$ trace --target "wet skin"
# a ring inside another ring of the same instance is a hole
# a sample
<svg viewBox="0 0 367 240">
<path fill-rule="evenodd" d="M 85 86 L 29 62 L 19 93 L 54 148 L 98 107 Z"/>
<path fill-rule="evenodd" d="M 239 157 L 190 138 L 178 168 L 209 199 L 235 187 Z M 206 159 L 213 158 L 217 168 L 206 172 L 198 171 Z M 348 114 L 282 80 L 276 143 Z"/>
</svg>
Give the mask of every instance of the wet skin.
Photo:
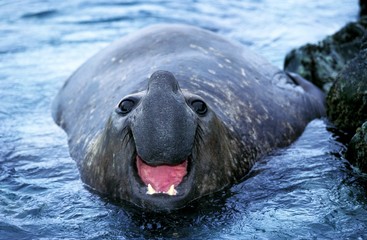
<svg viewBox="0 0 367 240">
<path fill-rule="evenodd" d="M 112 198 L 125 200 L 144 208 L 154 210 L 169 210 L 183 207 L 193 200 L 231 186 L 244 178 L 254 162 L 276 148 L 287 146 L 299 136 L 309 121 L 324 114 L 323 94 L 314 86 L 298 76 L 284 73 L 241 45 L 230 42 L 215 34 L 198 28 L 180 25 L 160 25 L 147 28 L 119 40 L 97 54 L 80 67 L 67 81 L 57 97 L 54 106 L 54 120 L 67 132 L 71 157 L 76 160 L 83 181 L 95 190 Z"/>
</svg>

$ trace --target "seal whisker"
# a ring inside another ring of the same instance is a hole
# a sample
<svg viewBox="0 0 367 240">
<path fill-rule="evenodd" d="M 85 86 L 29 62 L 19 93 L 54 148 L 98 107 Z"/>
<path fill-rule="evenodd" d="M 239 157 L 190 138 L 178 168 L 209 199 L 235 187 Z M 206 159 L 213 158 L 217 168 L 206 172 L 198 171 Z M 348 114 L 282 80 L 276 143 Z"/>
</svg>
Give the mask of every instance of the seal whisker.
<svg viewBox="0 0 367 240">
<path fill-rule="evenodd" d="M 204 142 L 203 137 L 204 132 L 199 122 L 196 129 L 195 139 L 194 141 L 195 151 L 198 151 L 200 147 L 203 143 Z"/>
<path fill-rule="evenodd" d="M 127 127 L 124 127 L 121 131 L 122 139 L 121 143 L 122 141 L 122 144 L 126 145 L 124 146 L 126 147 L 130 141 L 132 137 L 132 134 L 131 129 L 126 126 Z"/>
</svg>

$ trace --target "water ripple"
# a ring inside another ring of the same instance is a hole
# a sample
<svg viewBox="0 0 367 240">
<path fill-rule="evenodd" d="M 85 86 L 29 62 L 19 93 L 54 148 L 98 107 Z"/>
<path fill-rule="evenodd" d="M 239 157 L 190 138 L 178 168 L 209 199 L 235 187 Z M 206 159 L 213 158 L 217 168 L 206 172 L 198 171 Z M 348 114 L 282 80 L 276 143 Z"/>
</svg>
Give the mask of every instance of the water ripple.
<svg viewBox="0 0 367 240">
<path fill-rule="evenodd" d="M 365 239 L 367 224 L 367 177 L 353 168 L 341 157 L 345 147 L 336 140 L 334 135 L 327 131 L 328 126 L 321 120 L 312 122 L 301 137 L 290 147 L 276 152 L 256 164 L 244 182 L 230 189 L 202 199 L 190 205 L 186 210 L 164 215 L 143 212 L 127 203 L 111 202 L 87 189 L 80 180 L 76 164 L 69 156 L 66 136 L 51 120 L 51 102 L 66 78 L 89 57 L 115 39 L 148 25 L 156 23 L 185 23 L 200 26 L 242 43 L 259 52 L 280 68 L 286 52 L 305 43 L 318 41 L 337 30 L 347 22 L 355 19 L 358 13 L 357 1 L 271 1 L 223 1 L 196 0 L 190 1 L 141 0 L 135 1 L 113 0 L 40 1 L 36 0 L 5 0 L 0 2 L 0 99 L 0 239 L 184 239 L 320 239 Z"/>
</svg>

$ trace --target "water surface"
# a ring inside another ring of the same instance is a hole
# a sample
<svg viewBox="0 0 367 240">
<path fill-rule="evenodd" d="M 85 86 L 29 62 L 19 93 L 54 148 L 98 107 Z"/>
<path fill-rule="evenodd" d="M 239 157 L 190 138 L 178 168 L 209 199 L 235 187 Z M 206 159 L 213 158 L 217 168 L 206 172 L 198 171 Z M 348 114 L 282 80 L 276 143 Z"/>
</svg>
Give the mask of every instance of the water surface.
<svg viewBox="0 0 367 240">
<path fill-rule="evenodd" d="M 67 77 L 84 61 L 113 40 L 150 24 L 159 23 L 185 23 L 203 27 L 247 46 L 266 57 L 274 64 L 281 68 L 285 54 L 293 48 L 308 43 L 314 43 L 335 32 L 348 22 L 356 20 L 359 11 L 357 1 L 311 1 L 307 0 L 291 1 L 264 0 L 260 1 L 219 1 L 200 0 L 176 1 L 70 0 L 66 1 L 16 0 L 2 0 L 0 7 L 0 239 L 56 239 L 60 238 L 79 239 L 138 239 L 145 238 L 228 239 L 367 239 L 367 219 L 366 176 L 350 166 L 342 156 L 345 147 L 337 141 L 323 120 L 312 121 L 300 139 L 288 148 L 280 150 L 257 163 L 245 181 L 229 190 L 190 206 L 185 213 L 179 212 L 165 216 L 142 212 L 130 207 L 112 203 L 87 190 L 80 180 L 76 165 L 69 156 L 66 135 L 53 122 L 51 116 L 51 101 Z"/>
</svg>

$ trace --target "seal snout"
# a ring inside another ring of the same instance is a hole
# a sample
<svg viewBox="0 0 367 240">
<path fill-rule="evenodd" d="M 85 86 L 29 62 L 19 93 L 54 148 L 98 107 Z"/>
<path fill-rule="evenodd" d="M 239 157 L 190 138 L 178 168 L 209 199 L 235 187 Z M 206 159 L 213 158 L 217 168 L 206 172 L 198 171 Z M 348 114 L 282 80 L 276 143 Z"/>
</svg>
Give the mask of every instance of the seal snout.
<svg viewBox="0 0 367 240">
<path fill-rule="evenodd" d="M 180 90 L 179 85 L 173 74 L 166 71 L 156 71 L 150 78 L 148 84 L 148 90 L 142 99 L 140 104 L 137 108 L 132 126 L 132 130 L 138 155 L 148 164 L 152 166 L 165 165 L 175 165 L 180 164 L 184 161 L 191 155 L 194 142 L 196 127 L 195 119 L 192 112 L 187 105 L 185 98 Z"/>
</svg>

